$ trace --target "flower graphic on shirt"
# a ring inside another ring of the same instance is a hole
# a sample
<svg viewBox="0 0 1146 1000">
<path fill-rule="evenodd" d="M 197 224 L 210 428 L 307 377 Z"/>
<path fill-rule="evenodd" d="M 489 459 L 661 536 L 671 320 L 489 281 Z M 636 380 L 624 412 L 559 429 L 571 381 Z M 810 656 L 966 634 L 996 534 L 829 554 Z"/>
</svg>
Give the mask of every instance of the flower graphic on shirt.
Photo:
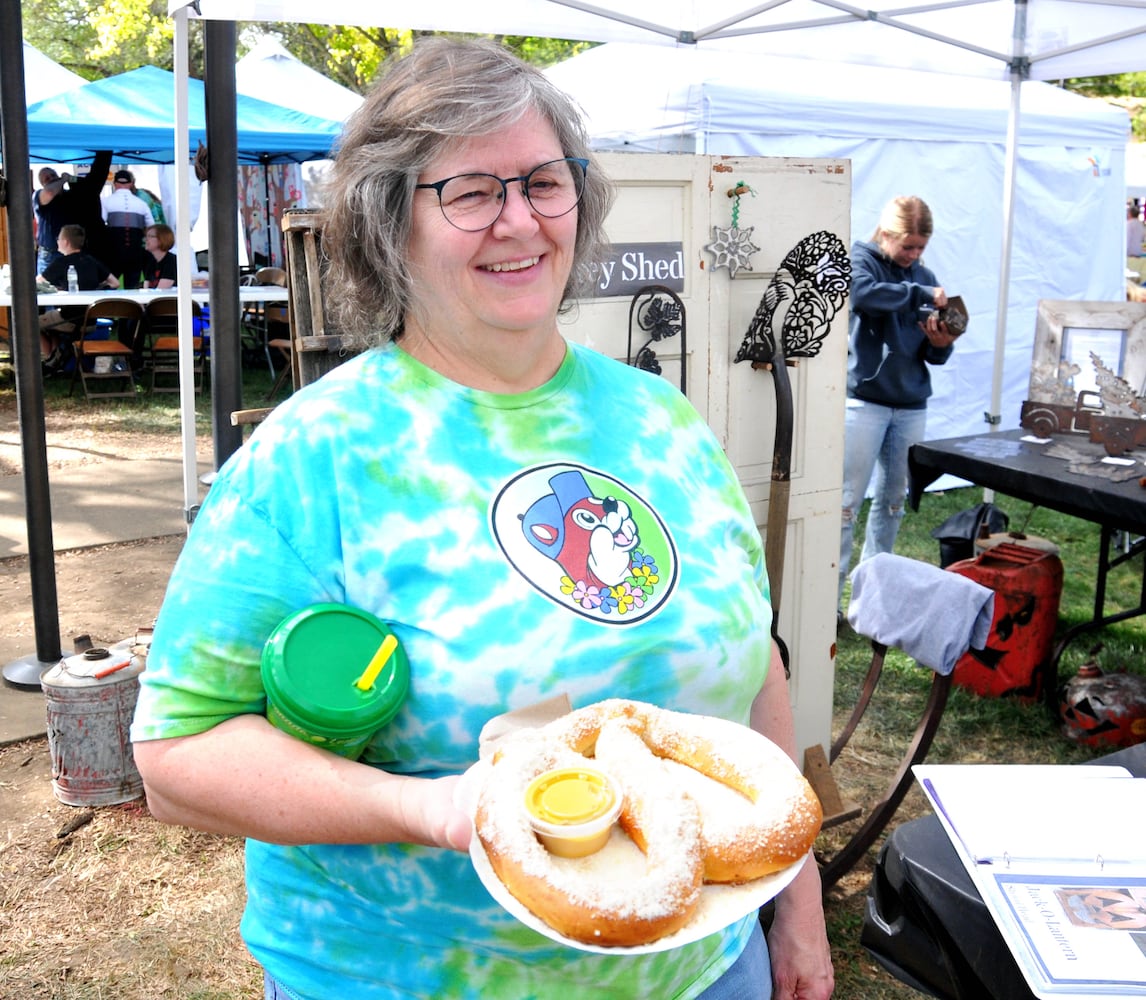
<svg viewBox="0 0 1146 1000">
<path fill-rule="evenodd" d="M 633 555 L 631 566 L 632 579 L 644 589 L 647 593 L 651 594 L 655 586 L 659 581 L 658 568 L 654 558 L 644 554 L 637 550 Z"/>
<path fill-rule="evenodd" d="M 655 591 L 659 578 L 656 561 L 653 557 L 635 550 L 632 556 L 629 578 L 616 586 L 601 589 L 582 580 L 574 581 L 567 574 L 561 577 L 560 592 L 569 597 L 572 602 L 588 610 L 599 609 L 605 613 L 610 613 L 614 610 L 620 615 L 624 615 L 635 609 L 640 610 Z"/>
<path fill-rule="evenodd" d="M 639 610 L 645 604 L 645 592 L 639 587 L 633 587 L 627 582 L 611 589 L 611 595 L 616 599 L 618 614 L 624 615 L 635 609 Z"/>
<path fill-rule="evenodd" d="M 569 592 L 573 601 L 586 609 L 595 609 L 601 605 L 602 598 L 600 588 L 587 584 L 583 581 L 578 581 Z M 567 576 L 562 580 L 569 580 Z"/>
</svg>

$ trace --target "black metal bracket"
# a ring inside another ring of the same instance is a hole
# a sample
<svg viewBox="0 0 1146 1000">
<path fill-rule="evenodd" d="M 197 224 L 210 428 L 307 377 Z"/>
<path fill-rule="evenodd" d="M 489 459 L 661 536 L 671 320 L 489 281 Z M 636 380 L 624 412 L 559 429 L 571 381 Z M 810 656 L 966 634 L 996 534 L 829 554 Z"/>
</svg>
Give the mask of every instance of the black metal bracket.
<svg viewBox="0 0 1146 1000">
<path fill-rule="evenodd" d="M 660 362 L 650 345 L 680 335 L 680 391 L 687 396 L 687 369 L 686 311 L 683 302 L 673 290 L 663 285 L 647 285 L 637 290 L 630 303 L 628 326 L 628 338 L 626 363 L 658 375 L 662 374 Z M 633 356 L 634 324 L 647 335 L 647 339 Z"/>
</svg>

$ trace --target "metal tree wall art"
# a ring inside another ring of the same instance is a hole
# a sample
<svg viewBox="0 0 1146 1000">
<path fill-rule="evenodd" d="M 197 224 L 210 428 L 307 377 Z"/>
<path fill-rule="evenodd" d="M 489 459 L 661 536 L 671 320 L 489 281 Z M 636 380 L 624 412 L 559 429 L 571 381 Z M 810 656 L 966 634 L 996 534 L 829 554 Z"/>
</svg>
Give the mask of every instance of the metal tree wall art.
<svg viewBox="0 0 1146 1000">
<path fill-rule="evenodd" d="M 735 359 L 767 364 L 776 359 L 778 349 L 782 358 L 815 357 L 828 333 L 832 319 L 847 300 L 850 289 L 851 267 L 847 249 L 839 237 L 829 231 L 820 231 L 805 237 L 786 255 L 764 293 Z"/>
<path fill-rule="evenodd" d="M 662 285 L 649 285 L 641 288 L 636 292 L 630 304 L 628 331 L 627 363 L 657 375 L 662 373 L 660 362 L 651 344 L 680 335 L 680 387 L 682 394 L 686 394 L 686 362 L 687 354 L 685 308 L 682 301 L 672 289 Z M 633 337 L 634 325 L 647 335 L 647 341 L 633 355 Z"/>
<path fill-rule="evenodd" d="M 734 361 L 750 361 L 753 368 L 767 368 L 773 375 L 776 398 L 776 413 L 771 480 L 765 542 L 765 559 L 769 577 L 773 612 L 772 633 L 780 652 L 787 673 L 790 663 L 789 649 L 777 630 L 784 573 L 793 429 L 794 425 L 792 391 L 787 372 L 788 357 L 815 357 L 829 331 L 832 319 L 847 299 L 850 290 L 851 268 L 846 246 L 835 234 L 823 230 L 803 238 L 785 257 L 765 291 Z"/>
</svg>

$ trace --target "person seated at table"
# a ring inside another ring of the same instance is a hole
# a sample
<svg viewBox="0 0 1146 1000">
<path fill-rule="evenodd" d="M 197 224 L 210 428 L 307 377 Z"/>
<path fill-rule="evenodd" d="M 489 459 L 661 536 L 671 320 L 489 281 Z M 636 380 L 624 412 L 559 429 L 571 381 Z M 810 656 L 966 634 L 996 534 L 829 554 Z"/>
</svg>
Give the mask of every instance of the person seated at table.
<svg viewBox="0 0 1146 1000">
<path fill-rule="evenodd" d="M 95 257 L 85 252 L 86 233 L 82 225 L 68 224 L 61 228 L 57 241 L 58 256 L 51 261 L 43 272 L 43 279 L 62 291 L 68 291 L 68 270 L 75 267 L 79 291 L 93 290 L 101 287 L 118 288 L 118 280 L 108 267 Z M 47 310 L 39 318 L 43 370 L 47 374 L 56 374 L 64 367 L 70 354 L 71 338 L 82 321 L 86 307 L 79 305 Z"/>
<path fill-rule="evenodd" d="M 174 230 L 164 224 L 156 224 L 146 228 L 144 240 L 144 261 L 142 270 L 145 287 L 153 289 L 169 289 L 175 287 L 177 279 L 177 257 L 169 251 L 174 246 L 175 238 Z"/>
</svg>

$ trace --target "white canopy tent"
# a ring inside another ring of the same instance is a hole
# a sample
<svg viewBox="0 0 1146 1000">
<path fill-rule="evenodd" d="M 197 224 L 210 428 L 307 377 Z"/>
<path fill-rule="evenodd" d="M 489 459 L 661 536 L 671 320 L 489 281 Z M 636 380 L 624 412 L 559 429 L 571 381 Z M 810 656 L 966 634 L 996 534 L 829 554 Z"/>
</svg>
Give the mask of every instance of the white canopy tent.
<svg viewBox="0 0 1146 1000">
<path fill-rule="evenodd" d="M 308 114 L 341 122 L 362 103 L 363 97 L 311 68 L 289 53 L 275 37 L 263 36 L 235 66 L 237 92 Z M 252 255 L 262 254 L 273 264 L 282 263 L 282 233 L 270 222 L 280 217 L 282 209 L 300 202 L 289 195 L 296 191 L 304 204 L 311 203 L 311 192 L 329 164 L 328 160 L 316 160 L 306 164 L 266 166 L 262 169 L 242 168 L 240 190 L 244 205 L 244 226 Z M 262 228 L 255 224 L 261 218 Z"/>
<path fill-rule="evenodd" d="M 862 8 L 835 0 L 783 0 L 762 4 L 739 0 L 528 0 L 497 4 L 475 4 L 470 0 L 439 0 L 435 4 L 414 5 L 398 0 L 242 0 L 169 0 L 169 11 L 189 10 L 190 16 L 238 21 L 287 21 L 494 33 L 599 41 L 634 41 L 649 44 L 714 44 L 744 47 L 752 51 L 829 60 L 915 67 L 934 71 L 1010 79 L 1012 62 L 1022 78 L 1048 80 L 1142 68 L 1141 36 L 1146 30 L 1146 11 L 1141 0 L 948 0 L 905 7 L 889 0 L 870 0 Z"/>
<path fill-rule="evenodd" d="M 934 439 L 980 432 L 994 357 L 994 320 L 997 297 L 1009 87 L 1002 81 L 778 57 L 762 61 L 748 53 L 679 47 L 671 50 L 627 43 L 607 43 L 548 69 L 549 76 L 582 104 L 595 148 L 649 152 L 681 151 L 712 155 L 846 158 L 852 162 L 852 235 L 867 240 L 887 199 L 902 192 L 922 195 L 935 213 L 936 233 L 924 255 L 950 294 L 961 294 L 970 309 L 971 323 L 951 361 L 931 373 L 935 395 L 929 408 L 928 433 Z M 1022 183 L 1016 192 L 1013 274 L 1002 370 L 1001 411 L 1004 426 L 1016 427 L 1026 394 L 1039 298 L 1110 299 L 1123 295 L 1124 184 L 1119 166 L 1129 127 L 1124 110 L 1040 82 L 1026 84 L 1017 156 Z M 744 199 L 742 215 L 761 228 L 781 208 Z M 620 92 L 610 83 L 623 73 L 630 83 Z"/>
<path fill-rule="evenodd" d="M 1127 196 L 1131 198 L 1146 199 L 1146 143 L 1134 143 L 1127 147 L 1126 158 L 1126 174 Z"/>
<path fill-rule="evenodd" d="M 742 0 L 518 0 L 511 4 L 475 4 L 470 0 L 443 0 L 431 5 L 411 5 L 401 0 L 320 0 L 168 0 L 169 10 L 176 18 L 176 59 L 186 75 L 187 17 L 231 21 L 288 21 L 522 35 L 595 41 L 634 41 L 649 45 L 739 47 L 760 55 L 804 56 L 822 60 L 909 68 L 1010 81 L 1011 85 L 1005 150 L 998 299 L 995 315 L 995 360 L 987 419 L 996 423 L 1000 412 L 1014 226 L 1014 199 L 1022 82 L 1142 70 L 1146 27 L 1146 0 L 940 0 L 904 8 L 891 0 L 870 0 L 862 9 L 837 0 L 778 0 L 761 5 Z M 626 86 L 632 78 L 626 73 L 616 84 Z"/>
<path fill-rule="evenodd" d="M 86 80 L 52 60 L 26 41 L 23 41 L 23 54 L 26 104 L 30 105 L 83 85 Z"/>
<path fill-rule="evenodd" d="M 276 38 L 265 36 L 235 65 L 237 92 L 319 117 L 341 122 L 362 103 L 362 96 L 344 87 L 303 63 L 287 51 Z"/>
</svg>

